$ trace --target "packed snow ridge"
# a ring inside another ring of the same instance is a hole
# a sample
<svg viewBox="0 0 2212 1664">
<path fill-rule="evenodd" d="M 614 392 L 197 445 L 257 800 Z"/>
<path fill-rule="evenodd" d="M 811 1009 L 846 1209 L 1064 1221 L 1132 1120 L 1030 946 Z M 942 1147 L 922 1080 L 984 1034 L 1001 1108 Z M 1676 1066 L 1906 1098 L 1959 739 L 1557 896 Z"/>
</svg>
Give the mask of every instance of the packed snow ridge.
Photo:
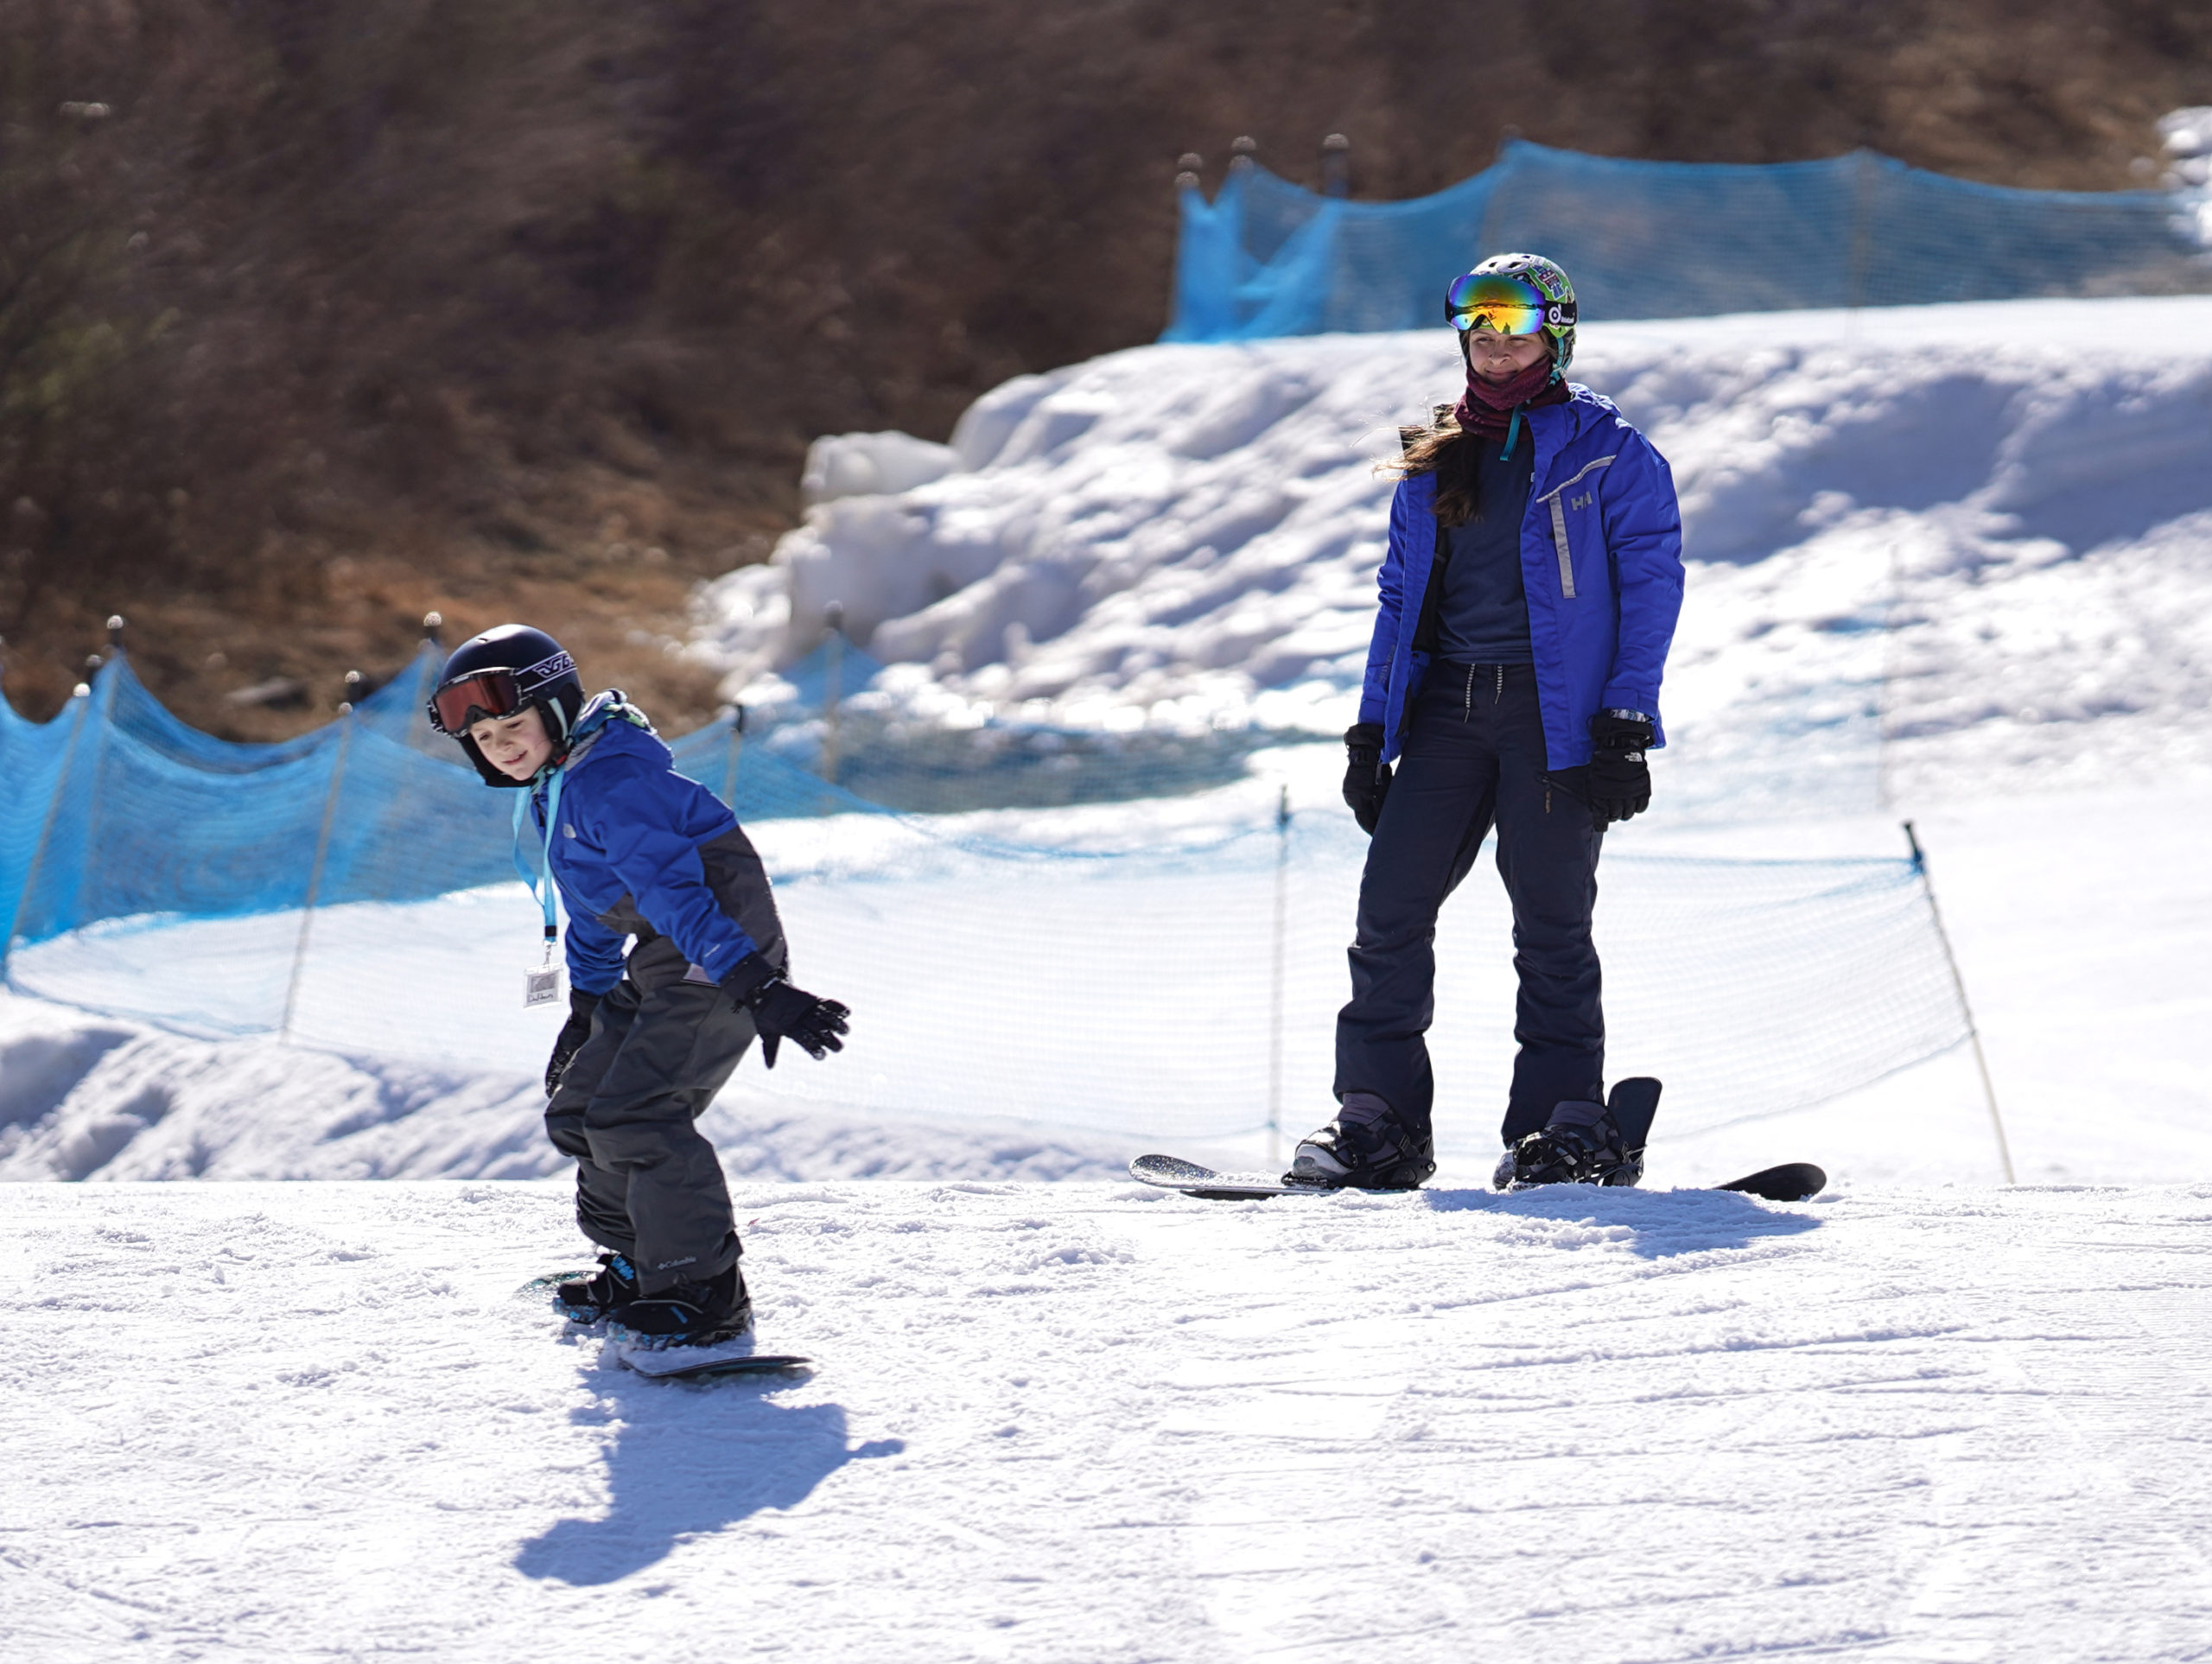
<svg viewBox="0 0 2212 1664">
<path fill-rule="evenodd" d="M 1682 499 L 1691 579 L 1666 695 L 1675 763 L 1741 773 L 1877 724 L 1899 769 L 1930 783 L 2031 766 L 2044 778 L 2122 777 L 2146 760 L 2212 762 L 2212 737 L 2189 717 L 2212 682 L 2212 645 L 2195 625 L 2212 601 L 2212 298 L 2037 302 L 1586 326 L 1573 375 L 1615 400 L 1672 461 Z M 854 640 L 893 668 L 868 698 L 954 723 L 1005 715 L 1097 727 L 1269 725 L 1328 732 L 1347 724 L 1371 623 L 1397 428 L 1455 396 L 1460 372 L 1448 331 L 1140 348 L 1005 384 L 970 408 L 947 448 L 887 434 L 822 441 L 809 468 L 813 508 L 765 566 L 734 572 L 703 592 L 696 654 L 728 671 L 731 696 L 773 701 L 773 676 L 819 643 L 834 605 Z"/>
</svg>

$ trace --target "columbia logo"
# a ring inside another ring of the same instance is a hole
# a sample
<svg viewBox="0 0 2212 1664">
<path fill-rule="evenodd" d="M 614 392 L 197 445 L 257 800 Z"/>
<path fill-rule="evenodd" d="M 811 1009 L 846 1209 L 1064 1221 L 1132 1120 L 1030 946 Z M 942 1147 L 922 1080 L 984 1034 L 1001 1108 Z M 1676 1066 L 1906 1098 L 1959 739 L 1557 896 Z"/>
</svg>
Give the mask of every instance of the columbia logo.
<svg viewBox="0 0 2212 1664">
<path fill-rule="evenodd" d="M 1580 509 L 1589 507 L 1594 500 L 1594 493 L 1586 493 L 1580 496 L 1570 498 L 1568 505 L 1571 509 Z"/>
</svg>

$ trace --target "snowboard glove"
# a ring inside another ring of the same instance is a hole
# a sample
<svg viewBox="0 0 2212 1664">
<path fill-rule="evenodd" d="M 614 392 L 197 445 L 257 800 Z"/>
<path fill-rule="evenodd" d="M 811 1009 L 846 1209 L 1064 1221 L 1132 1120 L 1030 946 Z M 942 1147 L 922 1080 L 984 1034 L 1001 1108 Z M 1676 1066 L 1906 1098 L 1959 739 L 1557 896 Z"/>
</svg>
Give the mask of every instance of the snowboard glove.
<svg viewBox="0 0 2212 1664">
<path fill-rule="evenodd" d="M 571 988 L 569 994 L 570 1014 L 558 1034 L 545 1071 L 544 1084 L 549 1101 L 556 1094 L 569 1067 L 590 1035 L 593 1017 L 602 996 Z"/>
<path fill-rule="evenodd" d="M 1639 712 L 1606 708 L 1592 715 L 1590 724 L 1593 751 L 1586 777 L 1586 799 L 1600 827 L 1629 819 L 1648 809 L 1650 798 L 1650 778 L 1645 753 L 1655 736 L 1654 720 Z"/>
<path fill-rule="evenodd" d="M 751 1013 L 762 1041 L 763 1064 L 774 1068 L 782 1038 L 789 1038 L 817 1060 L 843 1048 L 843 1036 L 849 1032 L 849 1009 L 836 1000 L 822 999 L 791 986 L 780 969 L 756 952 L 746 956 L 721 981 L 737 1006 Z"/>
<path fill-rule="evenodd" d="M 1349 761 L 1343 785 L 1343 795 L 1362 831 L 1373 835 L 1393 778 L 1389 765 L 1382 763 L 1383 730 L 1378 723 L 1357 723 L 1344 734 Z"/>
</svg>

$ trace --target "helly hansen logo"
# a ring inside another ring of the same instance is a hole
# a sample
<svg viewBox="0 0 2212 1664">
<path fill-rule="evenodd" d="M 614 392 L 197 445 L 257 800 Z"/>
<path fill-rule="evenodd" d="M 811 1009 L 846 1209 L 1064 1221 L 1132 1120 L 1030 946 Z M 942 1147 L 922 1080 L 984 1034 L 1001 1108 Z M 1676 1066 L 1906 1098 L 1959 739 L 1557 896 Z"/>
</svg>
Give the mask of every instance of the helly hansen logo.
<svg viewBox="0 0 2212 1664">
<path fill-rule="evenodd" d="M 1594 500 L 1594 493 L 1585 493 L 1579 496 L 1569 497 L 1568 508 L 1577 510 L 1590 507 Z"/>
</svg>

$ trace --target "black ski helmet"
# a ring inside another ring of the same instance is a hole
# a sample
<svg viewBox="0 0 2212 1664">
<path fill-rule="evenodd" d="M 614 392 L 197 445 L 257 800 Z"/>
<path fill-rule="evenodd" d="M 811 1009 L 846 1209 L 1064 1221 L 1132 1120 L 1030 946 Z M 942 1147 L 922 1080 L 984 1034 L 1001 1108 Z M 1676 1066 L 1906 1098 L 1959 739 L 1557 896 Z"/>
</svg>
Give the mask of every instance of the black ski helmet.
<svg viewBox="0 0 2212 1664">
<path fill-rule="evenodd" d="M 563 751 L 584 705 L 583 689 L 572 658 L 550 635 L 526 626 L 508 623 L 482 632 L 457 648 L 447 660 L 429 702 L 428 713 L 432 727 L 456 740 L 486 784 L 499 788 L 524 785 L 491 765 L 468 734 L 469 724 L 486 716 L 505 716 L 530 705 L 538 708 L 558 756 Z M 486 678 L 481 689 L 471 689 L 471 704 L 450 723 L 440 715 L 441 695 L 479 678 Z M 511 697 L 500 697 L 489 691 L 494 686 L 511 688 Z"/>
</svg>

